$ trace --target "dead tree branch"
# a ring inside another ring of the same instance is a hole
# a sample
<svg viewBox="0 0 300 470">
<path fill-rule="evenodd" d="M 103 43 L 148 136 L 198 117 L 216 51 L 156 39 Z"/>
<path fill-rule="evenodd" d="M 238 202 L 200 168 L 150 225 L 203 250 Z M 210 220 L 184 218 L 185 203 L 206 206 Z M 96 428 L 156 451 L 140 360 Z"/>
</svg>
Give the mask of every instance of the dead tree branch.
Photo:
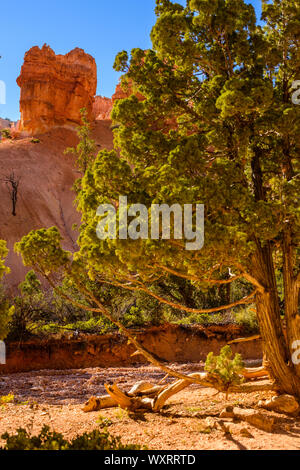
<svg viewBox="0 0 300 470">
<path fill-rule="evenodd" d="M 12 203 L 12 215 L 16 217 L 16 208 L 18 197 L 18 191 L 21 178 L 21 177 L 16 176 L 14 172 L 12 171 L 9 175 L 5 176 L 3 180 L 5 183 L 9 192 Z"/>
</svg>

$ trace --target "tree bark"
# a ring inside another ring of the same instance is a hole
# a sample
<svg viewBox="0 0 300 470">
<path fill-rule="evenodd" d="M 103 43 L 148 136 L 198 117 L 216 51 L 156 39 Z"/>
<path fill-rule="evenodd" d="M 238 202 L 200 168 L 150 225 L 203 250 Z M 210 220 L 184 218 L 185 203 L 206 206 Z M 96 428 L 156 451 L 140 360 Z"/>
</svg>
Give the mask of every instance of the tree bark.
<svg viewBox="0 0 300 470">
<path fill-rule="evenodd" d="M 257 242 L 257 251 L 253 258 L 253 274 L 263 288 L 256 293 L 257 314 L 263 343 L 263 348 L 268 362 L 268 366 L 271 375 L 275 382 L 278 391 L 300 397 L 300 379 L 297 375 L 293 363 L 292 365 L 290 350 L 286 342 L 283 331 L 280 314 L 280 309 L 272 253 L 270 244 L 267 244 L 263 247 Z"/>
<path fill-rule="evenodd" d="M 286 327 L 287 339 L 290 355 L 292 358 L 294 352 L 293 345 L 295 341 L 300 341 L 300 323 L 299 300 L 299 285 L 297 281 L 297 277 L 294 273 L 294 265 L 295 253 L 292 244 L 291 227 L 287 227 L 283 237 L 283 269 L 284 289 L 285 311 Z M 300 382 L 300 364 L 292 364 L 296 375 Z"/>
</svg>

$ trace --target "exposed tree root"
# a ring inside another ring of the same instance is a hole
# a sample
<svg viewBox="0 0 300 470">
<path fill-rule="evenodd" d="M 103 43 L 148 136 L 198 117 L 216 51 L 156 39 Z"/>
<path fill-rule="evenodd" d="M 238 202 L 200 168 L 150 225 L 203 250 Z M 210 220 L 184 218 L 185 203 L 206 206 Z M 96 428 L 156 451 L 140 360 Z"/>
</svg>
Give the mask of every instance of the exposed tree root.
<svg viewBox="0 0 300 470">
<path fill-rule="evenodd" d="M 110 396 L 115 400 L 121 408 L 134 412 L 141 409 L 146 410 L 153 410 L 153 399 L 146 397 L 130 397 L 125 393 L 120 390 L 116 384 L 113 385 L 105 385 L 105 387 Z"/>
<path fill-rule="evenodd" d="M 264 377 L 268 377 L 270 375 L 264 366 L 261 367 L 255 368 L 245 368 L 241 373 L 245 379 L 251 379 Z"/>
<path fill-rule="evenodd" d="M 121 404 L 118 401 L 117 397 L 114 397 L 114 393 L 115 388 L 112 388 L 110 394 L 98 397 L 91 397 L 88 402 L 84 405 L 83 411 L 88 412 L 115 407 L 117 407 Z M 143 381 L 141 382 L 137 382 L 128 393 L 125 393 L 126 396 L 131 398 L 140 397 L 153 397 L 161 392 L 166 386 L 157 385 L 147 382 Z"/>
<path fill-rule="evenodd" d="M 252 382 L 247 382 L 239 385 L 235 385 L 231 386 L 228 390 L 228 393 L 250 393 L 264 391 L 276 391 L 276 388 L 273 382 L 269 380 L 260 380 L 262 381 Z"/>
<path fill-rule="evenodd" d="M 268 377 L 269 373 L 264 364 L 262 367 L 254 368 L 245 368 L 241 373 L 246 379 L 250 379 L 264 377 Z M 236 344 L 253 341 L 261 339 L 261 335 L 254 335 L 254 336 L 242 338 L 238 338 L 227 343 L 229 345 Z"/>
<path fill-rule="evenodd" d="M 99 397 L 91 397 L 84 407 L 83 410 L 85 412 L 100 411 L 98 410 L 116 407 L 118 406 L 118 404 L 111 396 L 107 395 Z"/>
<path fill-rule="evenodd" d="M 228 345 L 240 343 L 245 342 L 250 342 L 256 340 L 260 340 L 261 338 L 261 336 L 259 335 L 253 335 L 255 336 L 240 338 L 238 338 L 234 340 L 230 341 L 227 343 Z"/>
</svg>

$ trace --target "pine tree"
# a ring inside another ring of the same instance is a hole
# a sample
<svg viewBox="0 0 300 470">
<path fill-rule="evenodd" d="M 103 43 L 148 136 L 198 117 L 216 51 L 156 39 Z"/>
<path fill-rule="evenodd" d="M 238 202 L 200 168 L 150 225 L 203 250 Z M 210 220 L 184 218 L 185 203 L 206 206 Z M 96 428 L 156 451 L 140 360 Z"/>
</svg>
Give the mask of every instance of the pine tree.
<svg viewBox="0 0 300 470">
<path fill-rule="evenodd" d="M 97 148 L 95 142 L 91 137 L 91 125 L 89 121 L 87 116 L 87 112 L 85 108 L 80 111 L 81 115 L 82 125 L 78 128 L 77 133 L 79 139 L 79 143 L 75 148 L 71 147 L 66 149 L 65 154 L 73 154 L 77 159 L 76 164 L 80 171 L 85 173 L 87 169 L 92 163 L 95 159 Z"/>
</svg>

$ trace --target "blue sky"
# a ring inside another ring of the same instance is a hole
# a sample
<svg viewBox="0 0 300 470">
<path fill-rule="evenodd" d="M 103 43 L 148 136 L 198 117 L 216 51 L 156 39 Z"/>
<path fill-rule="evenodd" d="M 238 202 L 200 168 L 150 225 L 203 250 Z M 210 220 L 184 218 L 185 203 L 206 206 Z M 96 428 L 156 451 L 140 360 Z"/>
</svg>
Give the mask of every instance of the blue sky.
<svg viewBox="0 0 300 470">
<path fill-rule="evenodd" d="M 155 22 L 155 16 L 154 12 L 155 0 L 25 0 L 15 0 L 11 2 L 2 2 L 1 9 L 0 50 L 0 79 L 6 83 L 6 105 L 0 104 L 0 116 L 15 120 L 19 119 L 19 88 L 16 83 L 16 79 L 19 75 L 25 52 L 33 46 L 42 46 L 45 42 L 58 54 L 64 54 L 76 47 L 82 48 L 96 59 L 98 70 L 98 87 L 97 94 L 110 97 L 114 92 L 119 76 L 112 68 L 115 56 L 121 50 L 130 50 L 135 47 L 146 48 L 150 46 L 150 31 Z M 260 0 L 252 0 L 251 3 L 260 10 Z M 176 0 L 180 3 L 185 4 L 185 0 Z"/>
</svg>

